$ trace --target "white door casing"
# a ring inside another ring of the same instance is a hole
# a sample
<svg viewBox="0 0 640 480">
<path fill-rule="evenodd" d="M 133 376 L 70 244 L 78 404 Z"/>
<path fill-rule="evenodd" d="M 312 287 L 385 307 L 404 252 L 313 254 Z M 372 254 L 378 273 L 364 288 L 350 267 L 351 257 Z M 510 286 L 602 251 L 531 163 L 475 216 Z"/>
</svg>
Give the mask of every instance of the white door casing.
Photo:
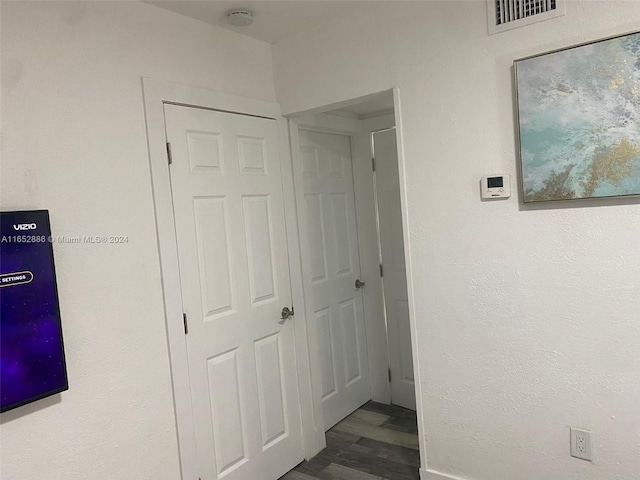
<svg viewBox="0 0 640 480">
<path fill-rule="evenodd" d="M 389 361 L 391 376 L 391 403 L 415 410 L 416 403 L 408 297 L 407 293 L 406 270 L 401 205 L 400 183 L 397 152 L 396 129 L 391 129 L 372 133 L 375 162 L 375 180 L 381 255 L 383 271 L 383 285 L 388 337 Z"/>
<path fill-rule="evenodd" d="M 280 154 L 287 159 L 282 164 L 288 245 L 289 245 L 293 296 L 296 308 L 296 318 L 294 324 L 299 390 L 301 404 L 305 458 L 309 460 L 325 446 L 320 395 L 321 381 L 310 298 L 307 288 L 307 276 L 303 274 L 307 260 L 305 214 L 295 206 L 304 204 L 302 195 L 294 185 L 294 175 L 297 183 L 300 178 L 299 149 L 289 150 L 289 140 L 296 146 L 298 130 L 296 123 L 292 122 L 290 131 L 286 128 L 287 120 L 283 118 L 279 104 L 148 78 L 141 78 L 142 85 L 154 208 L 162 282 L 163 299 L 177 433 L 180 453 L 181 479 L 188 480 L 198 478 L 194 429 L 188 373 L 186 344 L 182 321 L 183 308 L 180 287 L 179 269 L 169 170 L 167 159 L 164 117 L 164 105 L 170 104 L 185 105 L 262 117 L 275 118 L 278 126 Z M 337 129 L 356 136 L 356 153 L 362 157 L 356 166 L 356 194 L 360 193 L 367 202 L 373 201 L 373 190 L 369 191 L 371 169 L 367 171 L 369 144 L 367 139 L 359 140 L 361 127 L 345 129 L 341 126 Z M 393 88 L 395 108 L 395 122 L 398 127 L 398 152 L 400 171 L 404 229 L 408 228 L 406 205 L 405 160 L 402 142 L 402 120 L 399 88 Z M 411 267 L 410 246 L 405 235 L 405 244 L 412 336 L 415 347 L 415 309 Z M 369 353 L 377 357 L 372 365 L 385 360 L 387 348 L 375 347 Z M 381 377 L 376 387 L 384 403 L 389 384 Z M 420 434 L 421 463 L 426 473 L 426 459 L 424 436 Z M 335 116 L 331 126 L 323 125 L 321 129 L 335 132 L 335 118 L 344 121 L 353 120 Z M 420 403 L 417 404 L 419 432 L 424 432 Z M 420 377 L 416 375 L 416 395 L 420 398 Z M 419 351 L 414 353 L 414 368 L 417 370 Z M 372 130 L 386 125 L 372 124 Z M 375 232 L 375 227 L 369 227 L 366 231 Z M 291 163 L 289 155 L 294 155 L 295 161 Z M 369 305 L 373 310 L 377 310 L 376 305 Z"/>
<path fill-rule="evenodd" d="M 292 306 L 277 128 L 275 120 L 165 104 L 167 136 L 174 159 L 170 169 L 183 305 L 188 318 L 189 333 L 186 337 L 198 474 L 203 480 L 252 478 L 270 480 L 279 477 L 303 459 L 302 437 L 292 319 L 280 321 L 280 309 Z"/>
<path fill-rule="evenodd" d="M 352 173 L 350 140 L 348 136 L 300 130 L 299 135 L 300 158 L 307 228 L 310 258 L 310 274 L 315 326 L 321 367 L 321 392 L 325 431 L 370 399 L 370 390 L 362 290 L 355 287 L 356 279 L 360 279 L 360 265 Z"/>
</svg>

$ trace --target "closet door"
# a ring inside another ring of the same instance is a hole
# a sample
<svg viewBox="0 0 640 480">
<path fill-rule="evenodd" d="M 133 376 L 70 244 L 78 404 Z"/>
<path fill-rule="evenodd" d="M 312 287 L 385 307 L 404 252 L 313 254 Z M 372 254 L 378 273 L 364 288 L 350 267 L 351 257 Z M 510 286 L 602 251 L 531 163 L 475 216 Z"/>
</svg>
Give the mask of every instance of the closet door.
<svg viewBox="0 0 640 480">
<path fill-rule="evenodd" d="M 188 382 L 190 386 L 199 477 L 203 480 L 276 480 L 303 460 L 302 437 L 294 343 L 293 318 L 281 319 L 282 307 L 292 307 L 277 126 L 275 120 L 173 105 L 165 105 L 167 137 L 172 153 L 170 174 L 180 270 L 181 295 L 189 326 L 185 336 L 189 367 L 189 379 L 173 379 Z"/>
<path fill-rule="evenodd" d="M 371 398 L 367 357 L 362 289 L 355 286 L 360 277 L 360 262 L 355 209 L 351 151 L 350 140 L 347 136 L 300 130 L 299 136 L 302 164 L 303 184 L 311 257 L 311 276 L 315 322 L 317 327 L 322 376 L 322 403 L 326 430 L 351 413 Z"/>
</svg>

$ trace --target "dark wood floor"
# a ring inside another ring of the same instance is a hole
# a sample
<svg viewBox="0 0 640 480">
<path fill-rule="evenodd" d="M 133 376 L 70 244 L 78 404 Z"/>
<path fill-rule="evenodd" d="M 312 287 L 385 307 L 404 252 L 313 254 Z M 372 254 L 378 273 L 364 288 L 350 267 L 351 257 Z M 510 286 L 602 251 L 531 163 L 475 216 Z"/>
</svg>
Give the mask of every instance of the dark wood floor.
<svg viewBox="0 0 640 480">
<path fill-rule="evenodd" d="M 369 402 L 336 425 L 326 433 L 327 447 L 309 462 L 304 461 L 280 480 L 419 480 L 419 467 L 420 463 L 418 446 L 417 425 L 415 412 L 401 407 L 373 402 Z"/>
</svg>

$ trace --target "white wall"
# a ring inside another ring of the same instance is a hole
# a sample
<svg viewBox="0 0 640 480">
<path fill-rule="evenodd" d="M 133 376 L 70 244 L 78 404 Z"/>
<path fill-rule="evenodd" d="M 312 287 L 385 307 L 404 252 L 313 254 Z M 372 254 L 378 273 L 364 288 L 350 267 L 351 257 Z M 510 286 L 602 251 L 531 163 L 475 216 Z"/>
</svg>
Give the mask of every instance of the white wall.
<svg viewBox="0 0 640 480">
<path fill-rule="evenodd" d="M 607 202 L 607 206 L 579 203 L 572 208 L 520 210 L 516 196 L 505 202 L 480 203 L 479 180 L 483 174 L 501 171 L 515 175 L 514 126 L 510 67 L 516 58 L 640 28 L 640 1 L 595 1 L 571 0 L 565 17 L 488 37 L 484 1 L 388 2 L 335 21 L 329 27 L 299 35 L 273 46 L 277 96 L 285 112 L 297 112 L 398 86 L 400 90 L 410 242 L 416 300 L 419 373 L 424 388 L 422 402 L 428 469 L 474 480 L 637 480 L 640 467 L 640 207 L 635 201 Z M 580 461 L 569 457 L 569 424 L 594 431 L 594 463 Z"/>
<path fill-rule="evenodd" d="M 1 21 L 2 96 L 1 209 L 49 208 L 54 235 L 127 235 L 130 242 L 124 245 L 54 245 L 69 377 L 70 390 L 60 396 L 2 414 L 0 476 L 4 480 L 141 479 L 174 480 L 180 476 L 166 339 L 141 88 L 141 75 L 272 101 L 275 97 L 269 45 L 137 2 L 2 2 Z"/>
</svg>

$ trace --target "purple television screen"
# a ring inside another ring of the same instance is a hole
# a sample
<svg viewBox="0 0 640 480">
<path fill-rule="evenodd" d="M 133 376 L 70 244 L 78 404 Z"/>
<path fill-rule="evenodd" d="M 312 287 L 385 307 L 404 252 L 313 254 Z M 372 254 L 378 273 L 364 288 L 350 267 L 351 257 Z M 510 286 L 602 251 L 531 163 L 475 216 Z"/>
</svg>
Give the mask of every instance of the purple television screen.
<svg viewBox="0 0 640 480">
<path fill-rule="evenodd" d="M 5 411 L 68 389 L 52 247 L 48 210 L 0 213 L 0 412 Z"/>
</svg>

